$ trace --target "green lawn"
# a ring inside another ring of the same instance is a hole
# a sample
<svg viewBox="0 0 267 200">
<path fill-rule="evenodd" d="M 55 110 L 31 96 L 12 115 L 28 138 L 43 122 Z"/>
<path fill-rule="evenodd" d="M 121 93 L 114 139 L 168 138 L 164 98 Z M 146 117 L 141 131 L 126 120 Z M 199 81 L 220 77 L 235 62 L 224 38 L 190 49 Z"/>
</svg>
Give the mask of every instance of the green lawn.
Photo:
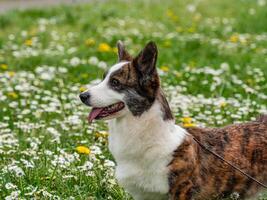
<svg viewBox="0 0 267 200">
<path fill-rule="evenodd" d="M 105 68 L 117 62 L 116 43 L 118 39 L 123 40 L 131 53 L 136 54 L 150 39 L 157 43 L 159 50 L 158 66 L 163 85 L 178 123 L 182 125 L 185 117 L 190 117 L 190 125 L 207 126 L 219 126 L 251 120 L 267 110 L 267 0 L 230 0 L 216 1 L 212 0 L 148 1 L 121 1 L 111 0 L 101 3 L 93 0 L 91 4 L 76 6 L 64 6 L 41 10 L 11 11 L 0 16 L 0 199 L 106 199 L 132 199 L 118 185 L 114 176 L 114 161 L 107 147 L 107 128 L 104 122 L 88 124 L 86 118 L 89 111 L 78 99 L 78 95 L 88 84 L 101 78 Z M 88 147 L 83 154 L 77 150 L 78 146 Z M 267 199 L 264 195 L 260 199 Z"/>
</svg>

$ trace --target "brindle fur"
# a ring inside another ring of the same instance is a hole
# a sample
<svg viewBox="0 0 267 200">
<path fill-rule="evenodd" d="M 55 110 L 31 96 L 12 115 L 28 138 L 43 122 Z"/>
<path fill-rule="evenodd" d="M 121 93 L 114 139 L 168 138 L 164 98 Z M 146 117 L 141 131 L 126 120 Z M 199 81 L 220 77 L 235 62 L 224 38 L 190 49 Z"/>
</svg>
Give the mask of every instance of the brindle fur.
<svg viewBox="0 0 267 200">
<path fill-rule="evenodd" d="M 222 156 L 226 160 L 237 166 L 245 172 L 263 183 L 267 183 L 267 116 L 262 115 L 258 120 L 242 124 L 228 126 L 223 128 L 186 128 L 190 134 L 185 141 L 174 153 L 173 159 L 169 166 L 170 171 L 169 180 L 170 189 L 169 193 L 172 200 L 189 200 L 193 199 L 198 200 L 215 199 L 219 199 L 227 197 L 236 191 L 239 194 L 241 199 L 254 195 L 261 187 L 255 182 L 234 169 L 230 166 L 202 148 L 192 139 L 194 137 L 211 150 Z"/>
</svg>

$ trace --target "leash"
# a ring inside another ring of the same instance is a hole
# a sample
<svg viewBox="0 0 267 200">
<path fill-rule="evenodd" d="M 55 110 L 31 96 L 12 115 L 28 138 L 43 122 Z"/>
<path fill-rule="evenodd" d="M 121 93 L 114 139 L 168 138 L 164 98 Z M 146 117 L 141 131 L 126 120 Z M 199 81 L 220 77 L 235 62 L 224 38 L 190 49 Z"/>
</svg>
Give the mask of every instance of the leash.
<svg viewBox="0 0 267 200">
<path fill-rule="evenodd" d="M 198 145 L 221 160 L 226 163 L 230 166 L 244 175 L 248 178 L 252 180 L 264 188 L 266 188 L 267 190 L 267 186 L 256 179 L 240 169 L 240 168 L 237 167 L 228 161 L 226 160 L 221 156 L 211 150 L 204 145 L 198 140 L 194 137 L 193 138 L 197 143 Z"/>
</svg>

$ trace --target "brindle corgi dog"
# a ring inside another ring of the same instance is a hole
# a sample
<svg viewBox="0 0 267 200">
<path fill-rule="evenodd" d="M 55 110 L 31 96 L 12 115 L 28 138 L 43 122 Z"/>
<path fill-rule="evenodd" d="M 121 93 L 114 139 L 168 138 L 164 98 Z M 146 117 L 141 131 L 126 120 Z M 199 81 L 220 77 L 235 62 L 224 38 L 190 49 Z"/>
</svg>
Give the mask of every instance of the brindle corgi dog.
<svg viewBox="0 0 267 200">
<path fill-rule="evenodd" d="M 255 121 L 236 125 L 232 125 L 222 128 L 183 128 L 176 125 L 168 103 L 160 87 L 160 81 L 156 67 L 157 56 L 158 52 L 155 43 L 149 42 L 145 47 L 136 57 L 132 57 L 125 49 L 122 43 L 118 41 L 118 48 L 119 62 L 110 68 L 106 73 L 101 83 L 92 87 L 80 95 L 81 102 L 93 108 L 88 117 L 90 122 L 96 119 L 102 119 L 109 120 L 109 148 L 115 159 L 117 164 L 115 175 L 119 183 L 137 200 L 159 200 L 163 199 L 180 200 L 193 200 L 218 199 L 227 197 L 233 193 L 238 193 L 241 200 L 254 195 L 262 188 L 258 184 L 229 165 L 201 147 L 195 140 L 196 139 L 207 148 L 223 157 L 227 161 L 237 166 L 244 172 L 250 175 L 263 183 L 267 183 L 267 116 L 263 116 Z"/>
</svg>

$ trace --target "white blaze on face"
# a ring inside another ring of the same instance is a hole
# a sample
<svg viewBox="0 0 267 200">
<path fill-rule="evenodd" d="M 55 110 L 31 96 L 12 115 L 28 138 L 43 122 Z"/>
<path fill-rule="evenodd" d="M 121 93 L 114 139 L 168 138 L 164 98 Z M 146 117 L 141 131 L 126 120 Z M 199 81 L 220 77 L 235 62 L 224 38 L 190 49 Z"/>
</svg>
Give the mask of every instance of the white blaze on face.
<svg viewBox="0 0 267 200">
<path fill-rule="evenodd" d="M 109 84 L 110 75 L 115 71 L 116 71 L 129 62 L 120 62 L 111 67 L 108 73 L 103 81 L 97 85 L 90 88 L 89 88 L 88 92 L 89 92 L 91 96 L 90 99 L 90 103 L 92 106 L 93 107 L 105 107 L 115 103 L 117 103 L 123 100 L 124 95 L 123 94 L 111 89 L 108 84 Z"/>
</svg>

